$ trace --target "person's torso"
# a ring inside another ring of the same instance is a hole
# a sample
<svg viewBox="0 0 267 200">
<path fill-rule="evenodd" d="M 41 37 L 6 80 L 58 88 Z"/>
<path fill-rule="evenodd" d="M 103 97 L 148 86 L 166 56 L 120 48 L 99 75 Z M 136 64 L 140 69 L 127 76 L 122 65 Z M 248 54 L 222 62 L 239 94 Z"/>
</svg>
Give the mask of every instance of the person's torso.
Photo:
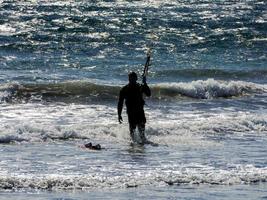
<svg viewBox="0 0 267 200">
<path fill-rule="evenodd" d="M 124 86 L 123 90 L 125 99 L 126 107 L 127 107 L 127 111 L 136 111 L 143 110 L 144 102 L 142 91 L 142 86 L 139 84 L 131 85 L 127 84 L 129 85 Z"/>
</svg>

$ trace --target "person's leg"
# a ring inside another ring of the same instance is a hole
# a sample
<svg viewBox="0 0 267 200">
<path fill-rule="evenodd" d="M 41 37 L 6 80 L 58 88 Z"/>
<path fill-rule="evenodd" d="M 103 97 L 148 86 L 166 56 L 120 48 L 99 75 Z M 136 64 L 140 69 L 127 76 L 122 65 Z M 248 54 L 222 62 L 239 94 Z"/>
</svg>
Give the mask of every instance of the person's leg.
<svg viewBox="0 0 267 200">
<path fill-rule="evenodd" d="M 130 136 L 133 142 L 135 141 L 134 138 L 135 128 L 136 130 L 136 125 L 134 124 L 129 124 L 129 126 Z"/>
<path fill-rule="evenodd" d="M 137 125 L 138 127 L 139 135 L 143 144 L 148 142 L 147 141 L 145 134 L 145 123 L 141 123 Z"/>
</svg>

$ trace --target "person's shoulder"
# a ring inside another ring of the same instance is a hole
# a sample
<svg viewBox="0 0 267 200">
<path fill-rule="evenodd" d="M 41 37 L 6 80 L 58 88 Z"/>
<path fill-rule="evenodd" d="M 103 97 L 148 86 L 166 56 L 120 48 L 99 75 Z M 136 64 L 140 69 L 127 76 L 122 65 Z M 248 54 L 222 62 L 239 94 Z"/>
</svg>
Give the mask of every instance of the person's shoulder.
<svg viewBox="0 0 267 200">
<path fill-rule="evenodd" d="M 128 89 L 129 85 L 128 84 L 123 86 L 122 86 L 121 90 L 125 90 Z"/>
<path fill-rule="evenodd" d="M 134 84 L 136 85 L 132 85 L 128 84 L 122 87 L 121 90 L 122 91 L 126 91 L 133 90 L 133 89 L 142 87 L 143 86 L 139 83 Z"/>
<path fill-rule="evenodd" d="M 126 92 L 128 89 L 129 88 L 128 84 L 123 86 L 122 86 L 120 90 L 120 92 Z"/>
</svg>

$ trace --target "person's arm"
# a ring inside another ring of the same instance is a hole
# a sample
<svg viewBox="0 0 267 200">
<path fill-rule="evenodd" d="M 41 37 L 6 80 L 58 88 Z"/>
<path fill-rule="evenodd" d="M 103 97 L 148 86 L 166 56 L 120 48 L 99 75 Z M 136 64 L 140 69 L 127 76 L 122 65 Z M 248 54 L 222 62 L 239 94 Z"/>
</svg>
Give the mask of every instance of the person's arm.
<svg viewBox="0 0 267 200">
<path fill-rule="evenodd" d="M 124 99 L 123 90 L 121 90 L 119 96 L 118 107 L 117 105 L 118 119 L 119 123 L 122 123 L 123 120 L 121 114 L 122 112 Z"/>
<path fill-rule="evenodd" d="M 151 95 L 151 91 L 149 87 L 146 82 L 146 76 L 143 76 L 143 80 L 142 83 L 143 81 L 142 87 L 142 91 L 146 96 L 150 97 Z"/>
</svg>

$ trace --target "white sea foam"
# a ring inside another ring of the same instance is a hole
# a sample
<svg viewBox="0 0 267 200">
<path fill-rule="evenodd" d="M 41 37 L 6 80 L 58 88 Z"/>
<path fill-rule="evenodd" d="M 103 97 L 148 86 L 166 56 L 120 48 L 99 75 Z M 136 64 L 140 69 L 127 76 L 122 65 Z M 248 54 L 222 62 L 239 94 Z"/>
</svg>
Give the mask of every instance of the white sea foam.
<svg viewBox="0 0 267 200">
<path fill-rule="evenodd" d="M 104 39 L 108 38 L 110 34 L 106 32 L 100 32 L 102 33 L 96 32 L 92 33 L 90 33 L 86 35 L 88 38 L 97 39 Z"/>
<path fill-rule="evenodd" d="M 165 89 L 167 93 L 173 94 L 174 96 L 179 94 L 182 95 L 189 96 L 187 97 L 200 98 L 209 99 L 219 97 L 227 97 L 238 96 L 246 94 L 260 92 L 260 91 L 265 92 L 267 91 L 267 86 L 243 81 L 220 81 L 212 79 L 207 79 L 209 80 L 202 80 L 194 81 L 187 83 L 165 83 L 155 84 L 154 87 L 159 90 L 159 92 L 163 89 Z"/>
<path fill-rule="evenodd" d="M 2 84 L 0 86 L 0 104 L 1 102 L 5 102 L 9 100 L 11 99 L 9 98 L 12 98 L 14 94 L 18 89 L 20 86 L 20 84 L 13 82 L 14 83 L 10 83 Z"/>
<path fill-rule="evenodd" d="M 1 25 L 0 26 L 0 35 L 14 35 L 12 34 L 16 33 L 16 28 L 13 28 L 12 26 L 5 24 Z"/>
<path fill-rule="evenodd" d="M 101 172 L 93 174 L 70 175 L 66 174 L 62 175 L 56 174 L 22 174 L 14 173 L 8 174 L 4 172 L 1 172 L 0 177 L 0 189 L 6 189 L 18 190 L 21 189 L 34 189 L 57 190 L 84 190 L 92 188 L 120 188 L 149 186 L 163 186 L 177 184 L 177 185 L 186 184 L 208 184 L 223 185 L 244 184 L 266 182 L 267 180 L 267 168 L 258 168 L 251 165 L 237 165 L 227 169 L 217 169 L 213 167 L 196 164 L 193 163 L 188 166 L 167 166 L 153 170 L 142 170 L 137 173 L 128 170 L 124 171 L 121 168 L 121 175 L 109 176 L 105 173 Z"/>
<path fill-rule="evenodd" d="M 93 138 L 103 140 L 120 142 L 124 143 L 129 140 L 127 117 L 125 112 L 123 112 L 123 117 L 125 121 L 121 126 L 117 122 L 117 112 L 115 107 L 103 105 L 89 105 L 61 104 L 53 105 L 31 104 L 6 104 L 1 107 L 0 142 L 5 143 L 26 141 L 31 142 L 39 142 L 57 140 L 89 139 Z M 221 135 L 232 134 L 236 135 L 255 134 L 267 134 L 267 119 L 265 110 L 256 112 L 240 111 L 236 112 L 234 108 L 229 110 L 220 108 L 208 111 L 194 110 L 195 109 L 184 110 L 174 109 L 167 112 L 166 114 L 164 109 L 153 109 L 147 108 L 147 128 L 146 133 L 149 139 L 155 142 L 168 145 L 183 144 L 204 146 L 211 145 L 216 145 L 211 141 L 204 140 L 207 135 Z"/>
</svg>

